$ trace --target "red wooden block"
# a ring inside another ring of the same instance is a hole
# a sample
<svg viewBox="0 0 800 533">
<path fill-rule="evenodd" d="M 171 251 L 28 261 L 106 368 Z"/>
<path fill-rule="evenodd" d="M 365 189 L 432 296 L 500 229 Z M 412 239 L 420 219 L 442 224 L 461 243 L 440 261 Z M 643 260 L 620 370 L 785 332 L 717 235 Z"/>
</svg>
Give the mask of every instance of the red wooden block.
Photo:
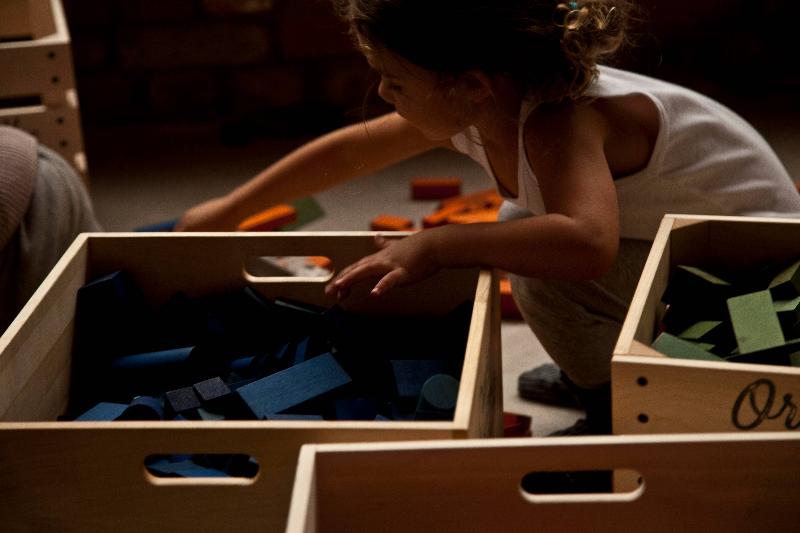
<svg viewBox="0 0 800 533">
<path fill-rule="evenodd" d="M 272 231 L 297 220 L 297 211 L 293 206 L 286 204 L 279 204 L 247 218 L 238 225 L 238 231 Z"/>
<path fill-rule="evenodd" d="M 461 185 L 461 179 L 457 177 L 447 177 L 445 178 L 416 178 L 411 180 L 411 191 L 413 199 L 442 199 L 460 195 Z"/>
<path fill-rule="evenodd" d="M 504 437 L 529 437 L 533 435 L 530 429 L 531 418 L 529 416 L 508 412 L 504 412 Z"/>
<path fill-rule="evenodd" d="M 521 319 L 522 317 L 514 299 L 512 293 L 510 280 L 506 278 L 500 278 L 500 297 L 501 317 L 505 319 Z"/>
<path fill-rule="evenodd" d="M 407 218 L 399 216 L 385 214 L 381 214 L 373 219 L 370 224 L 370 229 L 373 231 L 405 231 L 413 229 L 413 221 Z"/>
</svg>

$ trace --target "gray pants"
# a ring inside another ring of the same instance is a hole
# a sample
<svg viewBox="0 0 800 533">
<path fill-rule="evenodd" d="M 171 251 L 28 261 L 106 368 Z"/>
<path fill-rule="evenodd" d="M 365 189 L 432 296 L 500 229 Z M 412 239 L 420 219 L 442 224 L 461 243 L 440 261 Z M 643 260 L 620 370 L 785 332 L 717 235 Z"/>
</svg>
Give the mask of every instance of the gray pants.
<svg viewBox="0 0 800 533">
<path fill-rule="evenodd" d="M 4 331 L 78 234 L 87 231 L 100 231 L 89 196 L 79 176 L 57 153 L 39 144 L 37 156 L 37 168 L 32 195 L 28 209 L 17 231 L 0 253 L 0 291 L 2 295 L 0 302 L 0 335 Z"/>
<path fill-rule="evenodd" d="M 633 295 L 651 246 L 651 241 L 622 239 L 617 259 L 610 271 L 598 280 L 579 282 L 538 279 L 510 274 L 513 296 L 523 317 L 549 355 L 577 386 L 589 389 L 597 388 L 609 382 L 611 356 Z M 507 202 L 500 209 L 499 220 L 509 220 L 531 216 L 529 212 Z"/>
</svg>

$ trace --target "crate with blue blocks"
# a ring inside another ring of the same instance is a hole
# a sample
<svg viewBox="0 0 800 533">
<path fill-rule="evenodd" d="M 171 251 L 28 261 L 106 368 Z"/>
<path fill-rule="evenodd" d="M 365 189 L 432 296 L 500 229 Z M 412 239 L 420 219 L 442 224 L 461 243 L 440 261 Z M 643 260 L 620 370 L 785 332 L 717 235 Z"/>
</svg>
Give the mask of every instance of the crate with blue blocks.
<svg viewBox="0 0 800 533">
<path fill-rule="evenodd" d="M 612 358 L 613 430 L 617 434 L 745 431 L 795 431 L 800 429 L 800 227 L 800 219 L 666 215 L 663 220 L 646 263 Z"/>
<path fill-rule="evenodd" d="M 203 529 L 279 530 L 284 527 L 298 451 L 302 443 L 475 438 L 503 435 L 498 283 L 493 272 L 476 269 L 449 270 L 381 298 L 369 297 L 370 282 L 359 284 L 345 301 L 328 299 L 323 290 L 328 277 L 273 277 L 249 272 L 253 257 L 323 256 L 339 268 L 374 250 L 373 232 L 317 233 L 296 232 L 268 234 L 84 234 L 78 237 L 0 340 L 0 494 L 0 510 L 10 531 L 42 530 L 81 531 L 110 527 L 123 531 Z"/>
</svg>

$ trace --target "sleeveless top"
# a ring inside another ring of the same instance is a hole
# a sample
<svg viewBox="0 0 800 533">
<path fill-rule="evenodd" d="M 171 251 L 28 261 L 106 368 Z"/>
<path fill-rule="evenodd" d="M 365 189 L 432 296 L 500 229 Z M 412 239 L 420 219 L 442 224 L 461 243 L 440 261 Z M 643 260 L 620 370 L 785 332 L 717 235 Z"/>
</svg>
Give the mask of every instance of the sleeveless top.
<svg viewBox="0 0 800 533">
<path fill-rule="evenodd" d="M 635 94 L 645 95 L 656 105 L 660 120 L 658 135 L 649 161 L 643 170 L 615 179 L 620 215 L 621 237 L 652 240 L 665 213 L 783 217 L 800 215 L 800 196 L 780 160 L 762 136 L 742 118 L 720 103 L 693 91 L 670 83 L 627 71 L 600 66 L 598 76 L 587 92 L 588 96 L 609 98 Z M 495 178 L 476 127 L 471 127 L 451 138 L 454 147 L 480 164 L 495 181 L 505 199 L 535 214 L 547 213 L 538 183 L 526 155 L 523 137 L 524 125 L 533 109 L 531 99 L 525 99 L 521 105 L 519 127 L 518 196 L 511 197 Z"/>
</svg>

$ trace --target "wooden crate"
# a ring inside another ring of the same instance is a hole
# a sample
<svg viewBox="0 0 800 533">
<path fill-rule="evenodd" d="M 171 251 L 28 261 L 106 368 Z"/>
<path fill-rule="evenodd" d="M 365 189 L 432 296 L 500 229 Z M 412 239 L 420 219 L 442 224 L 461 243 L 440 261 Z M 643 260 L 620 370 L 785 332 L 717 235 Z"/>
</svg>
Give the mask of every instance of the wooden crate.
<svg viewBox="0 0 800 533">
<path fill-rule="evenodd" d="M 339 268 L 374 250 L 374 233 L 298 233 L 82 234 L 74 242 L 0 340 L 0 514 L 3 518 L 3 531 L 279 531 L 285 526 L 297 456 L 303 443 L 465 438 L 502 436 L 499 308 L 496 277 L 489 271 L 473 269 L 446 270 L 420 284 L 401 289 L 383 299 L 369 298 L 367 282 L 356 287 L 344 306 L 349 309 L 374 313 L 443 313 L 465 300 L 474 301 L 455 415 L 452 421 L 388 422 L 303 421 L 56 422 L 68 399 L 76 291 L 91 278 L 119 269 L 127 269 L 155 306 L 179 290 L 194 295 L 238 289 L 248 284 L 269 298 L 283 297 L 321 305 L 333 304 L 323 296 L 324 277 L 255 278 L 242 266 L 259 256 L 327 256 Z M 146 456 L 164 453 L 194 453 L 245 454 L 253 456 L 262 468 L 256 478 L 167 479 L 150 476 L 142 465 Z"/>
<path fill-rule="evenodd" d="M 73 88 L 66 92 L 63 103 L 55 106 L 41 105 L 33 105 L 5 108 L 0 108 L 0 124 L 14 127 L 28 132 L 37 138 L 39 142 L 57 152 L 78 171 L 85 175 L 87 171 L 82 139 L 78 106 L 77 95 Z"/>
<path fill-rule="evenodd" d="M 62 102 L 64 93 L 75 86 L 71 52 L 70 36 L 60 0 L 4 0 L 0 6 L 0 98 L 40 96 L 43 104 L 56 105 Z"/>
<path fill-rule="evenodd" d="M 800 256 L 800 220 L 744 217 L 720 217 L 689 215 L 666 215 L 655 239 L 616 346 L 612 361 L 612 413 L 614 434 L 749 431 L 784 431 L 800 429 L 800 368 L 757 364 L 685 360 L 666 357 L 649 346 L 666 309 L 660 300 L 674 265 L 683 264 L 712 269 L 719 267 L 748 271 L 768 261 L 790 261 Z"/>
<path fill-rule="evenodd" d="M 796 460 L 800 444 L 800 434 L 774 433 L 747 434 L 739 433 L 548 438 L 544 439 L 488 439 L 472 441 L 307 445 L 301 449 L 286 533 L 361 532 L 534 532 L 665 532 L 796 531 L 800 512 L 795 502 L 800 489 L 800 466 Z M 634 469 L 643 481 L 630 491 L 580 494 L 531 494 L 520 489 L 523 476 L 529 472 L 599 470 Z"/>
</svg>

